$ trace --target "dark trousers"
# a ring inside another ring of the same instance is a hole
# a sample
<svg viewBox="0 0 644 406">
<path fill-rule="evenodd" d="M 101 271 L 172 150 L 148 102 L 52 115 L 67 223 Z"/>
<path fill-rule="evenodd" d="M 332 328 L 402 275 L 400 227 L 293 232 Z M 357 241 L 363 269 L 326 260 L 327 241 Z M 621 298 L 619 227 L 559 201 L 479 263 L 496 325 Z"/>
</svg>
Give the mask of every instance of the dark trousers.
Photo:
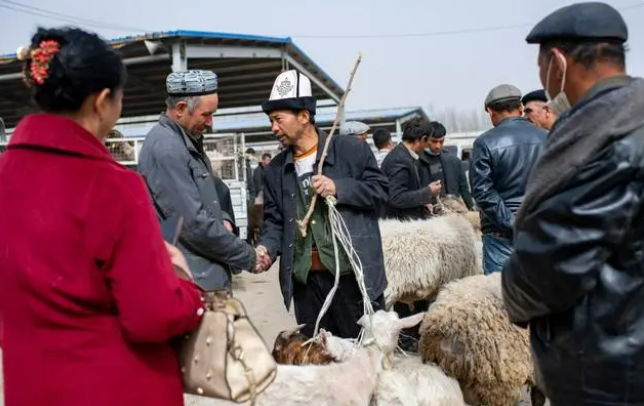
<svg viewBox="0 0 644 406">
<path fill-rule="evenodd" d="M 341 338 L 357 338 L 361 328 L 357 323 L 363 315 L 363 299 L 354 275 L 350 274 L 341 277 L 339 286 L 327 311 L 320 322 L 320 327 Z M 315 324 L 326 297 L 334 285 L 334 275 L 328 271 L 311 271 L 308 276 L 306 284 L 294 282 L 294 307 L 297 324 L 307 324 L 300 332 L 308 337 L 312 337 L 315 328 Z M 384 308 L 384 295 L 381 295 L 372 305 L 375 311 Z"/>
<path fill-rule="evenodd" d="M 422 300 L 414 302 L 414 309 L 412 310 L 407 304 L 399 302 L 394 304 L 394 310 L 401 319 L 415 314 L 427 311 L 431 302 L 428 300 Z M 419 331 L 420 327 L 420 323 L 415 326 L 407 329 L 403 329 L 400 333 L 398 344 L 405 350 L 409 350 L 413 349 L 415 344 L 420 340 L 420 335 Z"/>
</svg>

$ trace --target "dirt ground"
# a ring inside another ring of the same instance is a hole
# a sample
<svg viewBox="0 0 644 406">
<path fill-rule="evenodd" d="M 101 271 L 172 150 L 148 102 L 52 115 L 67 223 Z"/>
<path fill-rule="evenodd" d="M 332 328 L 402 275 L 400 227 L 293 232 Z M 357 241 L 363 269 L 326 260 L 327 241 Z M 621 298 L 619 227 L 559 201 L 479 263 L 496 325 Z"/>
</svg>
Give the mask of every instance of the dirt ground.
<svg viewBox="0 0 644 406">
<path fill-rule="evenodd" d="M 245 273 L 235 276 L 233 285 L 235 296 L 243 302 L 250 318 L 263 336 L 271 349 L 278 333 L 282 331 L 295 326 L 295 320 L 293 314 L 286 311 L 279 286 L 277 265 L 274 265 L 268 272 L 257 275 Z M 235 403 L 215 400 L 198 397 L 186 396 L 186 406 L 227 406 L 240 405 Z M 0 361 L 0 393 L 2 393 L 2 367 Z M 530 401 L 520 403 L 515 406 L 528 406 Z M 0 406 L 4 406 L 3 396 L 0 396 Z"/>
</svg>

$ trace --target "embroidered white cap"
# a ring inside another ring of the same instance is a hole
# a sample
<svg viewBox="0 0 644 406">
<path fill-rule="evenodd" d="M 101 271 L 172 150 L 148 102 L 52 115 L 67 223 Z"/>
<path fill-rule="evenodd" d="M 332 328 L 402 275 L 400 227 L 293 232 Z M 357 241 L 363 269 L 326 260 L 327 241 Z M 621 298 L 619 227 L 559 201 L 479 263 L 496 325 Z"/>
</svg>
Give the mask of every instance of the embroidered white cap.
<svg viewBox="0 0 644 406">
<path fill-rule="evenodd" d="M 313 115 L 315 115 L 316 105 L 316 100 L 313 98 L 311 82 L 308 77 L 295 70 L 291 70 L 280 73 L 275 81 L 269 99 L 262 104 L 263 111 L 268 114 L 272 111 L 284 109 L 291 110 L 307 110 Z"/>
</svg>

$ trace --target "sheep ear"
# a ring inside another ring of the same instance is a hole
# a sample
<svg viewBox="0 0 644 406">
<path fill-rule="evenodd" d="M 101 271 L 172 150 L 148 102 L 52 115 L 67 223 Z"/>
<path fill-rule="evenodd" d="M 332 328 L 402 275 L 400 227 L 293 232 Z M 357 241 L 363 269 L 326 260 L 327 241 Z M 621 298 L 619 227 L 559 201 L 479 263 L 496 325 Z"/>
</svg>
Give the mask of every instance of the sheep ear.
<svg viewBox="0 0 644 406">
<path fill-rule="evenodd" d="M 400 330 L 410 328 L 415 326 L 420 323 L 423 319 L 426 313 L 422 312 L 411 316 L 398 320 L 397 325 L 398 326 Z"/>
</svg>

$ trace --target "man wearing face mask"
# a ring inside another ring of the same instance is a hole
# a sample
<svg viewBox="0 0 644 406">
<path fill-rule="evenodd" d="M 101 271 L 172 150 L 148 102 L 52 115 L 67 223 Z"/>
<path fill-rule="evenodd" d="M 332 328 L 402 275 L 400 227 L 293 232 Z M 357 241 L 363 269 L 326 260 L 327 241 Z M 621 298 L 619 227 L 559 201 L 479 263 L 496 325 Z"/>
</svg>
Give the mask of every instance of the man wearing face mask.
<svg viewBox="0 0 644 406">
<path fill-rule="evenodd" d="M 446 137 L 446 128 L 440 122 L 434 121 L 430 123 L 432 131 L 429 137 L 426 149 L 421 153 L 419 158 L 421 169 L 421 184 L 427 185 L 439 180 L 442 186 L 440 190 L 440 196 L 452 195 L 461 198 L 468 208 L 472 209 L 474 205 L 466 176 L 462 166 L 461 161 L 458 157 L 443 150 L 443 148 Z"/>
<path fill-rule="evenodd" d="M 521 100 L 524 107 L 524 115 L 528 121 L 532 122 L 538 127 L 549 131 L 551 129 L 558 117 L 548 105 L 548 99 L 545 90 L 542 89 L 531 92 L 523 96 Z"/>
<path fill-rule="evenodd" d="M 522 116 L 521 93 L 515 86 L 504 84 L 493 88 L 486 98 L 484 106 L 490 117 L 494 128 L 480 135 L 474 142 L 470 169 L 469 173 L 473 196 L 481 214 L 481 225 L 483 236 L 483 267 L 486 274 L 501 271 L 512 250 L 513 228 L 515 215 L 521 205 L 528 175 L 543 148 L 547 132 L 534 126 Z"/>
<path fill-rule="evenodd" d="M 539 22 L 528 35 L 527 43 L 540 45 L 538 58 L 539 76 L 544 87 L 553 98 L 551 105 L 563 115 L 555 124 L 548 138 L 545 150 L 530 176 L 524 201 L 515 221 L 515 250 L 506 264 L 502 278 L 504 302 L 511 321 L 521 326 L 530 326 L 531 342 L 537 375 L 552 405 L 644 405 L 644 399 L 644 294 L 644 113 L 644 79 L 627 76 L 625 68 L 625 45 L 628 35 L 626 24 L 617 10 L 605 3 L 579 3 L 559 9 Z"/>
</svg>

